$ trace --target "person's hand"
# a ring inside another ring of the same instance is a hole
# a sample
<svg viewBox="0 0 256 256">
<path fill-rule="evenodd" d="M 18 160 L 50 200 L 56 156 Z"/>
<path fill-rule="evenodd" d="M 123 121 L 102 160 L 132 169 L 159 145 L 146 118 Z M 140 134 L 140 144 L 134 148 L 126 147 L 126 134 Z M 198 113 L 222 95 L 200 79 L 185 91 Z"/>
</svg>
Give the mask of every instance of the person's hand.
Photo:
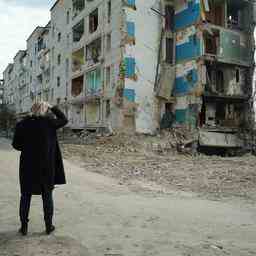
<svg viewBox="0 0 256 256">
<path fill-rule="evenodd" d="M 48 109 L 51 109 L 53 107 L 50 103 L 46 102 L 44 102 L 45 106 L 47 106 Z"/>
</svg>

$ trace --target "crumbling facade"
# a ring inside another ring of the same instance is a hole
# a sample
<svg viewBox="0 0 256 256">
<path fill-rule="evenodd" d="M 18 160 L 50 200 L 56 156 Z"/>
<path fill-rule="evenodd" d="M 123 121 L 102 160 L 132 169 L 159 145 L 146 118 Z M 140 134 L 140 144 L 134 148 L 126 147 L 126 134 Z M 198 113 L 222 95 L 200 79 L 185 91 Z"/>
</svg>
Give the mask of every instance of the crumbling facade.
<svg viewBox="0 0 256 256">
<path fill-rule="evenodd" d="M 254 46 L 253 33 L 254 29 L 252 1 L 196 1 L 178 1 L 175 5 L 175 13 L 174 22 L 176 42 L 176 51 L 175 49 L 176 60 L 175 81 L 173 90 L 173 94 L 176 102 L 175 107 L 176 122 L 190 126 L 192 128 L 199 128 L 200 132 L 199 141 L 201 146 L 220 146 L 237 147 L 242 146 L 242 142 L 236 135 L 238 129 L 246 125 L 249 118 L 250 108 L 249 101 L 252 93 L 253 61 L 253 52 Z"/>
<path fill-rule="evenodd" d="M 17 113 L 26 113 L 34 100 L 43 99 L 61 106 L 70 120 L 69 125 L 71 129 L 91 129 L 104 128 L 149 134 L 154 134 L 159 130 L 161 121 L 166 115 L 173 116 L 171 125 L 182 126 L 199 131 L 199 140 L 202 146 L 239 146 L 241 142 L 235 135 L 238 129 L 246 123 L 250 107 L 249 102 L 252 92 L 252 71 L 254 43 L 253 38 L 253 1 L 207 0 L 122 0 L 91 0 L 58 0 L 51 9 L 51 21 L 44 27 L 37 27 L 27 41 L 27 50 L 19 53 L 4 72 L 7 103 L 15 106 Z M 25 81 L 26 86 L 17 81 L 18 73 L 21 81 Z"/>
</svg>

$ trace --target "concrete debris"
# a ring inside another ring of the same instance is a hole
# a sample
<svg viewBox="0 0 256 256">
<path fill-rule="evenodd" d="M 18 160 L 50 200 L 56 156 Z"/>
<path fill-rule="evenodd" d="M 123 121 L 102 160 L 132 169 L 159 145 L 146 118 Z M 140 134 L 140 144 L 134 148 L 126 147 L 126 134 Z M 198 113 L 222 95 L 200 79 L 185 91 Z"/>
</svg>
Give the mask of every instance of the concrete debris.
<svg viewBox="0 0 256 256">
<path fill-rule="evenodd" d="M 64 157 L 80 165 L 84 166 L 85 170 L 102 174 L 111 177 L 116 178 L 120 184 L 131 184 L 141 182 L 150 182 L 150 184 L 160 185 L 167 188 L 167 189 L 198 193 L 204 196 L 216 198 L 237 196 L 247 198 L 252 198 L 255 194 L 256 175 L 255 170 L 256 158 L 250 154 L 240 157 L 225 158 L 217 156 L 211 156 L 187 154 L 180 154 L 175 150 L 175 146 L 181 141 L 185 146 L 186 138 L 178 133 L 169 132 L 159 137 L 118 135 L 110 137 L 100 137 L 96 139 L 94 144 L 78 145 L 70 144 L 66 143 L 62 144 Z"/>
<path fill-rule="evenodd" d="M 161 142 L 160 143 L 156 143 L 152 145 L 152 149 L 154 152 L 163 153 L 174 151 L 179 153 L 186 154 L 195 155 L 197 150 L 197 141 L 198 139 L 196 134 L 187 129 L 183 127 L 179 127 L 177 128 L 172 128 L 167 130 L 163 130 L 160 135 L 159 139 Z"/>
</svg>

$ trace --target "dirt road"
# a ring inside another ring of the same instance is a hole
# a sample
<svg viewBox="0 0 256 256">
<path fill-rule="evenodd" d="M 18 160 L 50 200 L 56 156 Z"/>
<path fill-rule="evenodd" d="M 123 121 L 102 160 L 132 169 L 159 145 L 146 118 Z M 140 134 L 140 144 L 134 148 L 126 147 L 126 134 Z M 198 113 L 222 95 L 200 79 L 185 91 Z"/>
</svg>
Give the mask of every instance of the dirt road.
<svg viewBox="0 0 256 256">
<path fill-rule="evenodd" d="M 256 205 L 237 198 L 227 201 L 214 201 L 198 198 L 196 194 L 168 190 L 165 194 L 140 190 L 132 191 L 125 185 L 119 185 L 117 180 L 105 177 L 100 174 L 90 172 L 78 166 L 66 161 L 65 164 L 69 185 L 57 188 L 55 192 L 56 209 L 55 218 L 57 229 L 53 236 L 47 237 L 43 234 L 43 222 L 41 201 L 39 197 L 33 197 L 32 204 L 28 237 L 24 238 L 19 236 L 16 231 L 19 225 L 18 216 L 18 200 L 19 194 L 17 170 L 19 153 L 12 151 L 7 140 L 0 139 L 0 148 L 0 256 L 8 256 L 31 255 L 42 256 L 65 255 L 84 256 L 90 255 L 97 256 L 116 255 L 129 256 L 133 255 L 138 256 L 197 256 L 201 255 L 206 256 L 226 255 L 239 256 L 256 255 Z"/>
</svg>

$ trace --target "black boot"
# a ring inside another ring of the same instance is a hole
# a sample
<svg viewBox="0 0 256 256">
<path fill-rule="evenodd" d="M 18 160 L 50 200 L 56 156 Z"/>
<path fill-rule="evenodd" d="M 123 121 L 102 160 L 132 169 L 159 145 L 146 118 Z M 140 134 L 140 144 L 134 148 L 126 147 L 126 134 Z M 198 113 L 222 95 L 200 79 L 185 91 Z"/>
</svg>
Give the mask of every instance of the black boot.
<svg viewBox="0 0 256 256">
<path fill-rule="evenodd" d="M 23 235 L 24 236 L 26 236 L 28 231 L 28 223 L 22 223 L 21 226 L 20 230 L 19 228 L 19 233 Z"/>
<path fill-rule="evenodd" d="M 55 230 L 55 226 L 53 225 L 51 224 L 53 223 L 46 223 L 46 234 L 49 235 Z"/>
</svg>

